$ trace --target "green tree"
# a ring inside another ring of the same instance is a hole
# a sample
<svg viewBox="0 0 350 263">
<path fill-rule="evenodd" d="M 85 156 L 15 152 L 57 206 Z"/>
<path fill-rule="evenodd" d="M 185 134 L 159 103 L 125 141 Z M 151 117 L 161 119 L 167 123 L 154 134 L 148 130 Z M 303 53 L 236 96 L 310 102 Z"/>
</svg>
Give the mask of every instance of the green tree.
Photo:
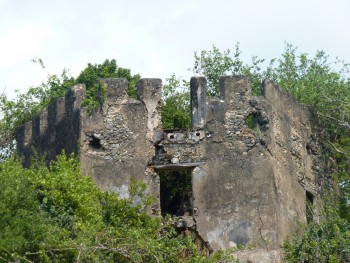
<svg viewBox="0 0 350 263">
<path fill-rule="evenodd" d="M 245 64 L 241 58 L 242 51 L 240 49 L 239 43 L 236 43 L 235 48 L 233 52 L 229 49 L 221 52 L 214 44 L 211 50 L 202 50 L 199 55 L 197 51 L 194 54 L 194 66 L 190 69 L 194 74 L 198 74 L 207 77 L 207 93 L 211 96 L 217 96 L 219 93 L 219 77 L 227 75 L 245 75 L 251 78 L 253 90 L 253 94 L 258 95 L 260 94 L 260 85 L 264 77 L 261 66 L 265 60 L 254 56 L 251 64 Z"/>
<path fill-rule="evenodd" d="M 188 262 L 205 262 L 205 257 L 201 255 L 192 242 L 192 238 L 179 235 L 173 225 L 174 221 L 170 218 L 156 218 L 149 216 L 142 205 L 135 206 L 130 199 L 120 199 L 116 194 L 105 192 L 97 188 L 91 178 L 81 174 L 79 161 L 62 153 L 48 168 L 43 162 L 36 161 L 31 168 L 23 168 L 20 162 L 11 158 L 0 164 L 0 186 L 2 190 L 0 194 L 0 261 L 5 262 L 74 262 L 78 261 L 87 262 L 178 262 L 183 251 L 187 251 L 187 256 L 182 260 Z M 131 193 L 140 194 L 144 188 L 139 184 L 134 184 L 130 189 Z"/>
<path fill-rule="evenodd" d="M 289 262 L 293 262 L 297 263 L 302 262 L 333 263 L 350 262 L 350 223 L 341 217 L 339 215 L 337 207 L 338 206 L 337 202 L 326 200 L 325 206 L 320 209 L 318 219 L 308 223 L 309 224 L 300 224 L 298 230 L 292 237 L 285 240 L 283 247 L 285 254 L 285 259 Z"/>
<path fill-rule="evenodd" d="M 96 109 L 101 106 L 104 100 L 105 93 L 105 89 L 104 85 L 100 81 L 101 78 L 124 78 L 128 80 L 128 93 L 129 97 L 137 99 L 137 85 L 140 78 L 140 74 L 132 75 L 130 69 L 123 68 L 116 65 L 116 60 L 112 59 L 113 60 L 106 60 L 101 64 L 88 64 L 86 68 L 82 71 L 78 77 L 76 78 L 75 83 L 84 83 L 87 88 L 87 96 L 84 102 L 83 101 L 83 105 L 88 107 L 88 109 L 92 110 Z"/>
<path fill-rule="evenodd" d="M 191 127 L 190 104 L 190 100 L 189 83 L 182 79 L 177 77 L 176 77 L 174 73 L 171 77 L 166 79 L 167 83 L 163 87 L 163 91 L 162 122 L 164 129 L 181 128 L 185 128 L 189 129 Z"/>
<path fill-rule="evenodd" d="M 213 96 L 218 94 L 219 90 L 219 78 L 228 74 L 234 73 L 238 75 L 242 73 L 243 62 L 239 58 L 241 52 L 239 49 L 238 43 L 232 58 L 230 48 L 225 51 L 221 52 L 214 44 L 212 50 L 202 50 L 199 55 L 196 51 L 194 55 L 195 60 L 194 65 L 192 71 L 196 74 L 204 75 L 207 79 L 207 86 L 208 94 Z"/>
</svg>

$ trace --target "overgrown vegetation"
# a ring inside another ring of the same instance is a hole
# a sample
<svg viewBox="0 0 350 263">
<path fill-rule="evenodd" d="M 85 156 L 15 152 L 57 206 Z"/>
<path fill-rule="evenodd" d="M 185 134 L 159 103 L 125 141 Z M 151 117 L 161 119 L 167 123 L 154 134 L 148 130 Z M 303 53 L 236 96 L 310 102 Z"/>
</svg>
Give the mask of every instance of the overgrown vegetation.
<svg viewBox="0 0 350 263">
<path fill-rule="evenodd" d="M 221 76 L 232 75 L 242 75 L 249 76 L 251 79 L 253 90 L 253 94 L 260 94 L 260 88 L 261 80 L 264 79 L 261 64 L 266 60 L 253 56 L 251 64 L 244 64 L 240 56 L 242 52 L 240 49 L 239 44 L 237 43 L 233 52 L 229 49 L 221 52 L 214 44 L 212 50 L 202 50 L 199 55 L 196 51 L 193 58 L 195 59 L 193 68 L 191 69 L 193 73 L 205 76 L 207 79 L 207 93 L 211 96 L 217 96 L 219 93 L 219 79 Z"/>
<path fill-rule="evenodd" d="M 158 173 L 160 180 L 160 195 L 161 211 L 163 216 L 168 214 L 178 216 L 188 215 L 192 215 L 193 206 L 192 205 L 192 170 L 184 170 L 182 171 L 162 171 Z"/>
<path fill-rule="evenodd" d="M 193 253 L 185 260 L 196 262 L 204 260 L 194 248 L 190 239 L 177 236 L 169 220 L 151 218 L 145 214 L 141 207 L 133 207 L 130 201 L 118 199 L 115 195 L 102 192 L 96 188 L 88 177 L 82 177 L 75 160 L 62 157 L 48 168 L 39 163 L 29 169 L 22 168 L 20 164 L 7 155 L 7 159 L 0 164 L 1 203 L 0 208 L 0 251 L 1 260 L 11 262 L 17 261 L 54 262 L 79 260 L 84 261 L 150 262 L 163 261 L 170 262 L 179 260 L 178 254 L 188 245 Z M 208 95 L 214 96 L 218 95 L 219 77 L 223 75 L 245 75 L 250 77 L 254 95 L 260 95 L 260 84 L 265 78 L 274 80 L 287 92 L 314 109 L 320 134 L 325 150 L 324 157 L 329 158 L 331 166 L 326 176 L 332 177 L 339 191 L 330 192 L 332 203 L 324 203 L 324 209 L 315 221 L 307 225 L 300 224 L 299 232 L 285 242 L 286 259 L 292 262 L 349 262 L 350 248 L 349 238 L 350 211 L 350 95 L 349 64 L 339 59 L 331 60 L 325 52 L 319 51 L 313 56 L 300 52 L 293 45 L 287 44 L 284 52 L 279 58 L 268 61 L 254 56 L 250 65 L 242 62 L 240 48 L 237 43 L 232 53 L 230 49 L 221 52 L 217 47 L 196 53 L 192 73 L 207 77 L 208 84 Z M 98 79 L 110 77 L 126 77 L 129 82 L 129 97 L 136 97 L 136 86 L 140 75 L 131 75 L 130 70 L 118 67 L 115 60 L 107 60 L 102 64 L 88 65 L 77 78 L 71 77 L 65 69 L 59 77 L 55 75 L 49 76 L 47 81 L 38 87 L 32 87 L 26 94 L 18 95 L 15 101 L 8 100 L 6 96 L 1 96 L 0 107 L 2 117 L 0 124 L 0 142 L 2 146 L 13 142 L 15 130 L 25 122 L 29 120 L 59 96 L 63 96 L 69 87 L 77 83 L 86 83 L 88 97 L 84 103 L 91 110 L 98 108 L 104 99 L 104 87 Z M 189 84 L 173 74 L 164 86 L 162 119 L 164 128 L 191 128 L 189 93 Z M 247 118 L 247 124 L 253 129 L 257 127 L 253 116 Z"/>
<path fill-rule="evenodd" d="M 191 113 L 190 104 L 190 100 L 189 83 L 182 79 L 177 77 L 176 77 L 174 73 L 171 77 L 166 79 L 166 83 L 163 87 L 163 93 L 162 124 L 164 129 L 183 128 L 191 129 L 191 120 L 190 111 Z"/>
<path fill-rule="evenodd" d="M 349 243 L 350 237 L 350 225 L 348 221 L 340 216 L 339 212 L 339 208 L 336 200 L 325 200 L 325 206 L 319 209 L 318 221 L 315 214 L 315 220 L 306 224 L 301 224 L 297 232 L 294 233 L 293 237 L 287 239 L 284 243 L 283 248 L 285 252 L 285 259 L 289 262 L 297 263 L 302 262 L 335 263 L 350 262 L 350 247 Z"/>
<path fill-rule="evenodd" d="M 133 205 L 132 201 L 125 199 L 119 199 L 117 195 L 99 190 L 90 177 L 81 175 L 79 162 L 73 158 L 67 158 L 63 153 L 49 168 L 43 163 L 37 162 L 30 168 L 23 168 L 20 162 L 11 158 L 0 164 L 0 220 L 0 261 L 5 262 L 149 262 L 179 262 L 180 255 L 186 250 L 187 257 L 180 261 L 187 262 L 205 262 L 206 258 L 202 256 L 193 243 L 191 237 L 179 236 L 172 225 L 171 218 L 150 217 L 146 214 L 144 205 Z M 133 194 L 141 194 L 143 186 L 134 182 L 129 190 Z"/>
</svg>

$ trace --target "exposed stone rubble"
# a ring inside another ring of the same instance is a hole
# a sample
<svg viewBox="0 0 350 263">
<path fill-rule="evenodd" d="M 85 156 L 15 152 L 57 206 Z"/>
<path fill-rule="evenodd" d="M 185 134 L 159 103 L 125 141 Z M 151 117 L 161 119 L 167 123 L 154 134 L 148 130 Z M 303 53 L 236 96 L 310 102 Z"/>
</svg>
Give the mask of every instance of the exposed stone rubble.
<svg viewBox="0 0 350 263">
<path fill-rule="evenodd" d="M 107 96 L 102 109 L 91 114 L 80 106 L 85 94 L 85 85 L 75 86 L 65 97 L 57 99 L 48 109 L 17 131 L 18 152 L 23 156 L 25 165 L 30 165 L 32 146 L 40 153 L 47 153 L 47 161 L 51 160 L 64 149 L 67 154 L 80 152 L 81 161 L 84 171 L 92 176 L 101 188 L 119 193 L 120 197 L 129 197 L 128 186 L 132 177 L 148 184 L 147 193 L 155 197 L 156 201 L 149 213 L 160 214 L 160 180 L 158 173 L 164 170 L 190 170 L 192 174 L 192 215 L 183 215 L 178 222 L 179 228 L 195 231 L 207 250 L 234 247 L 241 245 L 254 245 L 254 249 L 248 252 L 238 252 L 237 256 L 244 262 L 280 262 L 282 258 L 280 247 L 285 237 L 292 234 L 298 221 L 306 221 L 306 195 L 314 197 L 316 203 L 322 190 L 324 163 L 321 157 L 321 150 L 313 126 L 313 116 L 307 107 L 301 105 L 270 81 L 264 81 L 262 96 L 252 97 L 249 79 L 240 75 L 220 78 L 220 95 L 216 98 L 206 96 L 206 79 L 201 77 L 191 79 L 191 100 L 192 130 L 161 130 L 161 81 L 157 79 L 142 79 L 139 84 L 139 101 L 127 97 L 127 81 L 123 79 L 104 79 L 107 89 Z"/>
</svg>

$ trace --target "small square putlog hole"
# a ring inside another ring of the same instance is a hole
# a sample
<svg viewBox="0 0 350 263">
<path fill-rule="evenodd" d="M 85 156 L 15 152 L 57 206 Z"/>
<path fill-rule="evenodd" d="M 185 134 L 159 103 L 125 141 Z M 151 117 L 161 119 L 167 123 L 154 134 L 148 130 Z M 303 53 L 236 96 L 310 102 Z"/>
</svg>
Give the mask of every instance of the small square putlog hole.
<svg viewBox="0 0 350 263">
<path fill-rule="evenodd" d="M 160 200 L 161 212 L 162 216 L 168 215 L 177 216 L 182 216 L 187 215 L 192 216 L 192 209 L 193 211 L 192 202 L 192 170 L 182 170 L 180 171 L 162 171 L 158 172 L 160 180 Z"/>
</svg>

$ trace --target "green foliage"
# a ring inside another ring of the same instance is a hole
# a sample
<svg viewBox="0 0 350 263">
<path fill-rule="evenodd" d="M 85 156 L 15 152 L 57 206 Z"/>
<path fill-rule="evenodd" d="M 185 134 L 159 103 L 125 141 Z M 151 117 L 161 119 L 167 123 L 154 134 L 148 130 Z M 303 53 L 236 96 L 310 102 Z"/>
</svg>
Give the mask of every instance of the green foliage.
<svg viewBox="0 0 350 263">
<path fill-rule="evenodd" d="M 31 119 L 39 113 L 42 109 L 46 107 L 58 97 L 63 96 L 66 92 L 68 88 L 74 84 L 74 80 L 69 76 L 68 71 L 64 69 L 60 77 L 54 75 L 48 76 L 47 81 L 39 86 L 37 87 L 32 87 L 24 94 L 18 94 L 16 100 L 9 100 L 4 93 L 0 98 L 0 109 L 2 117 L 0 124 L 0 131 L 1 135 L 0 143 L 2 146 L 10 142 L 11 143 L 14 138 L 14 134 L 17 129 L 27 121 Z"/>
<path fill-rule="evenodd" d="M 192 193 L 192 174 L 190 170 L 186 170 L 182 171 L 165 171 L 159 172 L 160 184 L 160 188 L 161 208 L 163 215 L 168 213 L 172 215 L 181 216 L 186 214 L 188 215 L 192 215 L 192 199 L 191 201 Z"/>
<path fill-rule="evenodd" d="M 162 118 L 163 129 L 182 128 L 191 128 L 190 104 L 190 100 L 189 83 L 176 77 L 174 73 L 170 78 L 167 78 L 167 83 L 163 87 L 163 95 Z M 182 86 L 180 85 L 182 81 Z"/>
<path fill-rule="evenodd" d="M 145 183 L 140 181 L 135 180 L 135 178 L 131 176 L 131 179 L 128 190 L 129 190 L 130 197 L 133 202 L 133 206 L 137 206 L 143 211 L 148 206 L 154 203 L 155 199 L 151 196 L 148 196 L 144 194 L 146 190 L 147 187 Z"/>
<path fill-rule="evenodd" d="M 0 194 L 0 260 L 6 262 L 73 262 L 77 261 L 90 262 L 206 262 L 205 257 L 201 255 L 194 245 L 191 238 L 178 235 L 170 218 L 155 218 L 145 214 L 143 206 L 133 204 L 132 200 L 126 199 L 120 199 L 117 195 L 99 190 L 90 178 L 81 174 L 79 162 L 72 158 L 66 158 L 63 153 L 48 169 L 43 163 L 38 162 L 28 169 L 23 167 L 18 161 L 10 159 L 0 164 L 0 186 L 2 190 Z M 145 185 L 133 181 L 131 194 L 141 195 Z M 180 256 L 184 250 L 191 252 L 181 261 Z"/>
<path fill-rule="evenodd" d="M 117 66 L 116 60 L 112 59 L 113 60 L 106 60 L 101 64 L 89 64 L 80 74 L 77 78 L 75 82 L 78 83 L 84 83 L 87 88 L 87 95 L 82 105 L 87 107 L 89 111 L 92 111 L 99 108 L 102 105 L 105 98 L 106 89 L 103 84 L 99 80 L 102 78 L 124 78 L 128 80 L 128 93 L 129 97 L 133 98 L 137 98 L 137 90 L 136 86 L 140 78 L 139 74 L 132 76 L 130 69 L 122 68 Z"/>
<path fill-rule="evenodd" d="M 258 95 L 260 94 L 260 85 L 265 76 L 262 71 L 261 65 L 265 60 L 254 56 L 250 65 L 244 63 L 240 57 L 242 52 L 240 50 L 239 43 L 236 43 L 234 52 L 232 53 L 230 49 L 222 52 L 213 44 L 212 50 L 205 50 L 201 51 L 199 56 L 195 51 L 194 57 L 195 61 L 192 70 L 194 74 L 199 74 L 205 76 L 207 79 L 207 93 L 211 96 L 217 96 L 219 93 L 219 77 L 227 75 L 245 75 L 251 78 L 253 94 Z"/>
<path fill-rule="evenodd" d="M 208 51 L 202 50 L 199 56 L 196 51 L 194 55 L 195 63 L 193 69 L 192 69 L 194 73 L 203 75 L 207 77 L 208 93 L 210 95 L 217 95 L 219 91 L 219 79 L 220 77 L 228 74 L 232 69 L 235 73 L 241 73 L 242 68 L 243 64 L 239 57 L 241 53 L 239 49 L 239 45 L 237 43 L 235 52 L 232 57 L 230 56 L 231 52 L 228 48 L 226 51 L 221 52 L 218 48 L 213 45 L 213 49 Z"/>
<path fill-rule="evenodd" d="M 256 116 L 255 116 L 252 114 L 248 116 L 245 120 L 246 123 L 248 127 L 249 128 L 253 130 L 255 130 L 258 125 L 257 119 Z"/>
<path fill-rule="evenodd" d="M 319 216 L 314 221 L 307 224 L 300 224 L 298 231 L 294 234 L 292 238 L 288 238 L 284 243 L 283 248 L 285 252 L 285 259 L 289 262 L 293 262 L 297 263 L 302 262 L 313 262 L 322 263 L 331 262 L 333 263 L 350 262 L 350 223 L 339 216 L 337 203 L 325 204 Z"/>
<path fill-rule="evenodd" d="M 139 74 L 132 76 L 130 69 L 122 68 L 123 67 L 118 67 L 115 59 L 110 60 L 106 60 L 101 64 L 94 64 L 88 63 L 87 67 L 83 70 L 77 78 L 75 83 L 83 83 L 87 86 L 87 90 L 88 88 L 95 86 L 99 79 L 104 78 L 123 78 L 127 79 L 129 83 L 128 90 L 128 95 L 133 98 L 137 98 L 137 90 L 136 86 L 140 78 Z"/>
<path fill-rule="evenodd" d="M 227 251 L 222 250 L 218 250 L 215 254 L 210 257 L 207 262 L 210 263 L 239 263 L 240 261 L 232 256 L 232 252 L 234 252 L 235 251 L 225 250 Z"/>
<path fill-rule="evenodd" d="M 335 181 L 339 183 L 341 193 L 340 198 L 342 208 L 340 214 L 345 218 L 350 219 L 350 172 L 349 159 L 350 134 L 349 130 L 350 124 L 350 94 L 349 65 L 343 61 L 338 59 L 330 61 L 329 56 L 322 51 L 317 51 L 313 59 L 304 53 L 298 53 L 296 48 L 287 43 L 285 50 L 274 69 L 270 69 L 271 77 L 280 84 L 282 88 L 302 102 L 312 107 L 316 113 L 317 123 L 323 144 L 328 148 L 328 154 L 333 162 L 333 172 L 332 176 Z"/>
<path fill-rule="evenodd" d="M 106 93 L 106 87 L 102 81 L 97 80 L 93 86 L 90 87 L 92 88 L 87 89 L 86 96 L 82 103 L 83 107 L 87 108 L 88 112 L 91 113 L 96 110 L 101 108 L 105 99 Z"/>
<path fill-rule="evenodd" d="M 285 51 L 277 62 L 277 66 L 270 72 L 272 79 L 278 82 L 281 87 L 296 98 L 301 102 L 311 106 L 316 110 L 317 114 L 322 120 L 330 133 L 332 137 L 338 137 L 344 130 L 348 130 L 350 107 L 349 103 L 350 97 L 350 84 L 348 76 L 344 73 L 349 73 L 349 65 L 338 59 L 334 61 L 330 61 L 328 56 L 322 51 L 317 51 L 313 58 L 309 58 L 308 54 L 304 53 L 297 53 L 297 48 L 287 43 Z"/>
</svg>

